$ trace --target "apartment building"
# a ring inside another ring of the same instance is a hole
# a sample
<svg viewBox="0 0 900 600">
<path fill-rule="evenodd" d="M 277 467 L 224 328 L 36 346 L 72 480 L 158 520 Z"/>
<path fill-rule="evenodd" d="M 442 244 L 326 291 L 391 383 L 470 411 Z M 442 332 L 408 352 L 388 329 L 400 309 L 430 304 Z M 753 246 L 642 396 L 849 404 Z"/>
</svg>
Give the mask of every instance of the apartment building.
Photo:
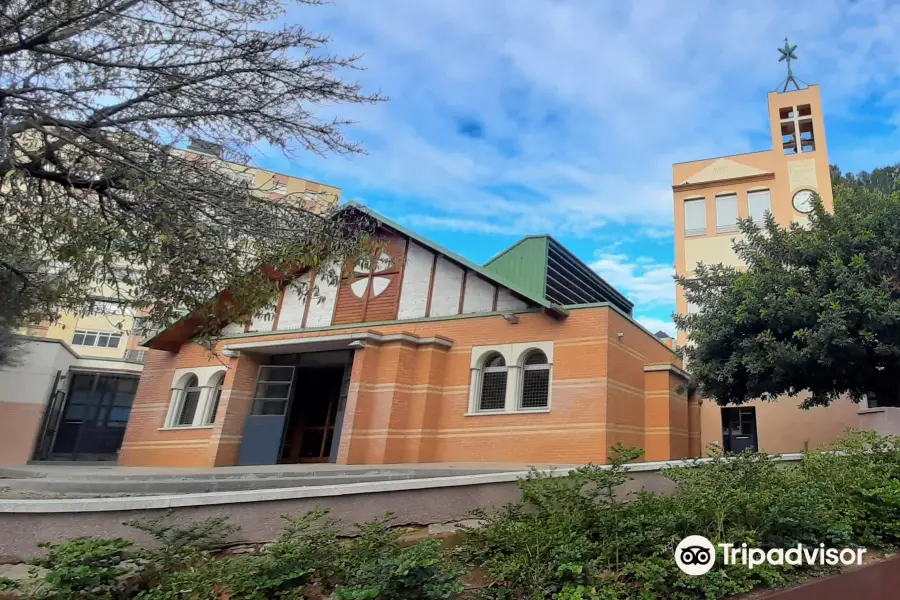
<svg viewBox="0 0 900 600">
<path fill-rule="evenodd" d="M 83 314 L 64 313 L 55 321 L 24 327 L 19 331 L 25 338 L 22 363 L 15 367 L 0 371 L 0 464 L 19 465 L 32 460 L 56 460 L 73 461 L 117 459 L 148 349 L 140 345 L 144 338 L 143 315 L 122 308 L 118 292 L 99 282 L 96 287 L 96 299 Z M 195 139 L 182 154 L 217 161 L 257 193 L 276 201 L 284 197 L 297 198 L 310 210 L 324 210 L 337 204 L 341 193 L 339 188 L 268 170 L 224 161 L 220 147 Z"/>
</svg>

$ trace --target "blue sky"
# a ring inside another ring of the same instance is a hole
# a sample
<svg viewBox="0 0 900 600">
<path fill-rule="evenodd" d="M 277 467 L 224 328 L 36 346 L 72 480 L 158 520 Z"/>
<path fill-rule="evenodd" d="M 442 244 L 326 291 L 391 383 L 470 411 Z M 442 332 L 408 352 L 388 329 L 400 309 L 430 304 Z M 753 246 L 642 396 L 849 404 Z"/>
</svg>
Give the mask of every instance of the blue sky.
<svg viewBox="0 0 900 600">
<path fill-rule="evenodd" d="M 776 50 L 786 35 L 799 45 L 795 74 L 805 81 L 822 85 L 830 161 L 853 171 L 900 162 L 900 4 L 880 1 L 682 1 L 643 0 L 639 2 L 540 0 L 338 0 L 321 7 L 291 7 L 286 19 L 333 37 L 332 52 L 362 54 L 366 71 L 344 75 L 392 98 L 381 106 L 343 107 L 337 113 L 359 122 L 346 133 L 366 146 L 369 155 L 353 157 L 261 157 L 263 166 L 340 186 L 345 199 L 357 200 L 480 263 L 528 233 L 551 233 L 635 302 L 635 316 L 651 330 L 673 330 L 668 317 L 674 308 L 671 163 L 770 148 L 765 97 L 785 75 Z"/>
</svg>

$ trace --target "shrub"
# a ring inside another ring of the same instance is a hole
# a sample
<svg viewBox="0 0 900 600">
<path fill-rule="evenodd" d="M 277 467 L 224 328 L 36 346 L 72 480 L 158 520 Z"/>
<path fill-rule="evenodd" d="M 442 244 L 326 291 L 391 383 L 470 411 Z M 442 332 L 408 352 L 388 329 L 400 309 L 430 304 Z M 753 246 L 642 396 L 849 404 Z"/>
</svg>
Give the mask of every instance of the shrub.
<svg viewBox="0 0 900 600">
<path fill-rule="evenodd" d="M 132 524 L 153 536 L 159 547 L 144 551 L 125 541 L 82 538 L 45 546 L 47 554 L 33 562 L 48 569 L 37 586 L 21 595 L 37 600 L 140 598 L 144 600 L 224 600 L 330 598 L 337 600 L 459 598 L 588 600 L 713 599 L 737 596 L 758 588 L 783 586 L 828 572 L 828 567 L 725 566 L 722 561 L 706 575 L 691 578 L 680 571 L 673 560 L 675 546 L 687 535 L 701 534 L 713 541 L 767 548 L 824 544 L 835 547 L 864 545 L 873 550 L 900 546 L 900 440 L 856 432 L 824 451 L 807 451 L 800 462 L 785 462 L 751 451 L 732 457 L 714 451 L 711 460 L 662 472 L 679 485 L 672 494 L 620 493 L 620 486 L 631 478 L 626 464 L 640 458 L 641 450 L 614 446 L 608 466 L 586 465 L 567 474 L 532 472 L 520 482 L 521 502 L 475 513 L 484 526 L 465 531 L 457 548 L 444 551 L 435 539 L 405 545 L 387 517 L 360 525 L 356 538 L 340 539 L 337 524 L 322 510 L 285 518 L 284 532 L 260 554 L 220 557 L 212 554 L 235 529 L 219 518 L 177 528 L 162 517 Z M 461 582 L 467 568 L 480 570 L 491 585 L 466 591 Z"/>
<path fill-rule="evenodd" d="M 900 542 L 900 444 L 893 440 L 856 432 L 824 451 L 808 451 L 799 463 L 782 462 L 764 454 L 751 452 L 727 456 L 714 451 L 710 460 L 664 471 L 664 475 L 679 483 L 676 491 L 666 496 L 640 492 L 620 499 L 613 490 L 629 478 L 624 462 L 634 460 L 637 450 L 615 447 L 608 467 L 587 466 L 563 478 L 535 472 L 521 482 L 523 502 L 478 514 L 487 521 L 484 528 L 468 532 L 461 553 L 471 566 L 479 566 L 496 583 L 483 595 L 499 598 L 719 598 L 742 594 L 756 588 L 785 586 L 825 570 L 808 568 L 725 566 L 720 555 L 717 568 L 705 575 L 693 578 L 680 572 L 673 559 L 675 545 L 687 535 L 702 535 L 714 542 L 744 543 L 765 549 L 824 543 L 834 547 L 866 545 L 877 549 Z"/>
<path fill-rule="evenodd" d="M 556 594 L 572 594 L 594 580 L 609 586 L 617 585 L 616 577 L 609 574 L 617 572 L 630 547 L 643 541 L 644 533 L 638 531 L 637 521 L 631 518 L 627 503 L 616 496 L 616 488 L 629 479 L 625 465 L 639 458 L 644 452 L 619 445 L 613 448 L 608 467 L 589 465 L 576 469 L 565 477 L 533 471 L 521 482 L 522 502 L 493 511 L 476 511 L 476 516 L 485 521 L 482 527 L 468 531 L 461 552 L 469 564 L 478 566 L 499 584 L 488 593 L 497 597 L 546 598 Z"/>
<path fill-rule="evenodd" d="M 266 598 L 290 599 L 307 597 L 304 588 L 314 571 L 311 567 L 300 564 L 290 565 L 279 561 L 268 555 L 245 555 L 219 558 L 207 557 L 185 569 L 172 572 L 151 589 L 143 591 L 138 597 L 144 600 L 220 600 L 226 598 L 230 600 L 252 600 Z"/>
<path fill-rule="evenodd" d="M 391 518 L 389 514 L 385 518 L 360 525 L 359 535 L 342 546 L 340 552 L 340 581 L 335 588 L 335 600 L 359 600 L 379 598 L 403 599 L 448 598 L 463 589 L 459 578 L 465 571 L 440 551 L 441 542 L 436 540 L 422 540 L 408 547 L 401 544 L 398 532 L 389 528 Z"/>
<path fill-rule="evenodd" d="M 33 598 L 43 600 L 70 600 L 101 598 L 129 598 L 129 586 L 124 578 L 138 570 L 135 562 L 139 557 L 139 553 L 130 542 L 120 539 L 104 539 L 80 537 L 61 543 L 40 543 L 39 547 L 47 549 L 46 555 L 30 560 L 30 564 L 48 569 L 40 582 L 31 594 Z"/>
</svg>

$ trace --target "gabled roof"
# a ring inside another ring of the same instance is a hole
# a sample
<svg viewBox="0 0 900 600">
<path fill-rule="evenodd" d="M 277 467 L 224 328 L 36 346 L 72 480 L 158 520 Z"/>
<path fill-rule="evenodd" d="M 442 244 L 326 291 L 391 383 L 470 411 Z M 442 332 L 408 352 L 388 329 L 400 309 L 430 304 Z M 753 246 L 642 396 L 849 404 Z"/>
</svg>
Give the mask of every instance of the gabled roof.
<svg viewBox="0 0 900 600">
<path fill-rule="evenodd" d="M 496 275 L 515 282 L 533 294 L 539 295 L 553 305 L 570 306 L 600 302 L 610 302 L 629 315 L 633 309 L 633 303 L 549 234 L 526 236 L 484 264 L 484 268 Z"/>
<path fill-rule="evenodd" d="M 550 302 L 542 293 L 538 293 L 517 281 L 479 265 L 460 255 L 401 225 L 365 206 L 354 201 L 348 201 L 340 209 L 356 209 L 378 221 L 385 226 L 398 232 L 436 253 L 440 254 L 477 274 L 487 280 L 496 284 L 507 288 L 538 306 L 551 310 L 562 315 L 567 313 L 560 305 Z"/>
<path fill-rule="evenodd" d="M 547 300 L 543 294 L 534 294 L 520 285 L 481 266 L 384 216 L 377 212 L 355 201 L 349 201 L 339 207 L 338 213 L 350 209 L 359 211 L 377 221 L 383 226 L 393 230 L 438 254 L 443 256 L 459 265 L 476 273 L 483 278 L 497 285 L 507 288 L 524 299 L 561 317 L 567 316 L 568 312 L 562 307 Z M 177 346 L 185 339 L 189 339 L 202 325 L 207 317 L 200 310 L 185 315 L 160 331 L 154 336 L 140 344 L 146 347 L 159 347 L 167 349 Z M 230 292 L 226 290 L 210 301 L 212 305 L 229 299 Z"/>
</svg>

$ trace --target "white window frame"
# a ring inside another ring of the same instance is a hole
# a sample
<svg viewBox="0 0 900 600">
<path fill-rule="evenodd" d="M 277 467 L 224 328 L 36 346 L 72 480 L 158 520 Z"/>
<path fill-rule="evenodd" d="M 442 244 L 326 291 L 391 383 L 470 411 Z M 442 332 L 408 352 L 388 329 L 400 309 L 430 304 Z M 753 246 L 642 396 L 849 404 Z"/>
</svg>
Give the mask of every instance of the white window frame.
<svg viewBox="0 0 900 600">
<path fill-rule="evenodd" d="M 124 336 L 123 332 L 114 332 L 91 330 L 78 329 L 74 330 L 71 346 L 91 347 L 118 349 Z M 93 343 L 89 344 L 83 343 L 89 336 L 93 336 Z M 106 345 L 99 345 L 98 343 L 102 335 L 106 340 Z M 75 336 L 82 335 L 82 342 L 75 342 Z M 112 346 L 107 344 L 115 337 L 116 345 Z"/>
<path fill-rule="evenodd" d="M 749 190 L 747 194 L 748 217 L 752 219 L 754 223 L 761 224 L 765 222 L 765 212 L 771 212 L 771 189 L 755 189 L 753 190 Z M 752 199 L 758 197 L 762 197 L 764 194 L 767 199 L 767 207 L 760 218 L 754 218 L 752 207 Z"/>
<path fill-rule="evenodd" d="M 160 430 L 179 429 L 208 429 L 214 426 L 209 420 L 218 386 L 222 384 L 222 395 L 219 400 L 223 400 L 228 389 L 224 387 L 224 379 L 228 367 L 224 365 L 178 369 L 173 373 L 169 406 L 165 419 Z M 192 376 L 197 377 L 200 394 L 195 412 L 191 423 L 182 425 L 178 423 L 185 395 L 185 386 Z M 220 402 L 219 413 L 224 408 Z"/>
<path fill-rule="evenodd" d="M 255 187 L 255 173 L 251 171 L 247 170 L 238 170 L 232 169 L 233 177 L 235 182 L 247 184 L 251 189 Z"/>
<path fill-rule="evenodd" d="M 211 391 L 209 396 L 209 400 L 204 408 L 203 424 L 208 425 L 214 425 L 216 416 L 218 415 L 218 409 L 221 408 L 221 397 L 224 385 L 225 373 L 224 371 L 219 374 L 215 375 L 215 382 L 211 387 Z"/>
<path fill-rule="evenodd" d="M 692 197 L 684 199 L 684 206 L 683 210 L 684 218 L 684 234 L 686 237 L 706 235 L 707 231 L 707 222 L 706 201 L 706 197 Z M 703 226 L 690 228 L 688 225 L 688 206 L 699 206 L 702 208 L 703 222 Z"/>
<path fill-rule="evenodd" d="M 466 416 L 485 416 L 489 415 L 546 413 L 551 411 L 553 382 L 553 353 L 554 341 L 538 341 L 534 342 L 473 347 L 470 362 L 470 385 L 469 402 Z M 521 401 L 523 377 L 522 378 L 524 360 L 534 350 L 541 350 L 547 358 L 550 383 L 548 388 L 547 407 L 521 409 Z M 485 362 L 496 353 L 503 356 L 506 364 L 507 380 L 505 404 L 503 410 L 480 410 L 482 372 Z"/>
<path fill-rule="evenodd" d="M 121 316 L 125 315 L 125 309 L 122 303 L 109 300 L 93 300 L 87 314 L 98 316 L 108 315 L 113 316 Z"/>
<path fill-rule="evenodd" d="M 697 304 L 690 301 L 686 299 L 686 293 L 682 287 L 681 292 L 685 295 L 686 311 L 686 316 L 690 316 L 698 314 L 700 311 L 700 306 Z M 691 277 L 690 280 L 694 280 Z"/>
<path fill-rule="evenodd" d="M 178 403 L 178 407 L 175 413 L 175 418 L 172 426 L 177 428 L 192 427 L 199 411 L 204 390 L 195 374 L 191 374 L 185 381 L 180 391 Z M 186 423 L 181 422 L 186 401 L 188 394 L 197 393 L 197 401 L 193 412 L 190 416 L 190 422 Z"/>
<path fill-rule="evenodd" d="M 488 413 L 505 412 L 505 398 L 510 385 L 510 369 L 505 357 L 501 353 L 495 352 L 490 352 L 482 356 L 480 361 L 481 365 L 478 370 L 477 394 L 475 412 L 482 413 Z M 489 373 L 503 373 L 506 379 L 504 389 L 504 405 L 499 408 L 494 408 L 486 409 L 481 406 L 483 400 L 484 384 L 484 376 Z M 501 366 L 486 367 L 487 363 L 499 356 L 505 363 Z"/>
<path fill-rule="evenodd" d="M 700 306 L 697 304 L 687 300 L 687 306 L 686 308 L 688 316 L 692 316 L 700 313 Z"/>
<path fill-rule="evenodd" d="M 716 195 L 716 229 L 717 233 L 737 232 L 739 228 L 737 221 L 739 217 L 738 198 L 738 194 L 731 192 L 726 193 L 721 193 Z M 733 223 L 728 223 L 722 224 L 720 221 L 720 214 L 722 214 L 721 206 L 720 202 L 725 201 L 733 201 L 735 219 Z"/>
</svg>

